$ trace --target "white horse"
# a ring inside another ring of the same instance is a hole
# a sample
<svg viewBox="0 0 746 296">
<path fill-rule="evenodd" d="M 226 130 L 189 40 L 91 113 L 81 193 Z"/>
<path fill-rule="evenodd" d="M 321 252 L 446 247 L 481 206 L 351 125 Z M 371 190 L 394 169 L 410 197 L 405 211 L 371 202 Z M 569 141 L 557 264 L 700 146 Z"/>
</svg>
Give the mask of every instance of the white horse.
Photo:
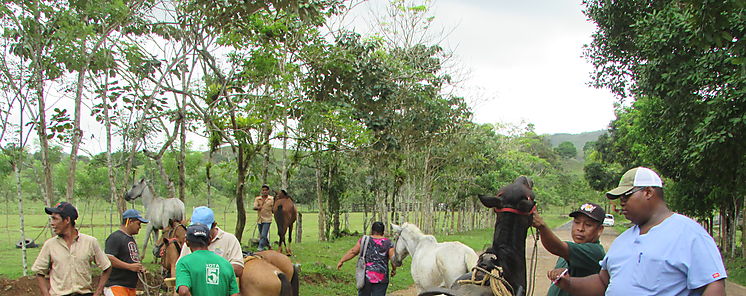
<svg viewBox="0 0 746 296">
<path fill-rule="evenodd" d="M 173 221 L 183 221 L 185 217 L 185 207 L 183 202 L 176 198 L 163 199 L 165 198 L 155 197 L 144 177 L 139 182 L 135 183 L 125 196 L 125 200 L 130 201 L 142 196 L 142 201 L 145 208 L 145 217 L 149 222 L 146 229 L 146 237 L 143 246 L 143 250 L 147 250 L 147 246 L 152 232 L 154 236 L 154 241 L 158 242 L 158 231 L 170 226 Z M 142 252 L 143 260 L 147 252 Z"/>
<path fill-rule="evenodd" d="M 392 229 L 396 237 L 395 247 L 394 264 L 400 266 L 403 260 L 408 254 L 412 254 L 411 274 L 416 286 L 418 293 L 426 289 L 437 287 L 450 287 L 458 277 L 470 271 L 476 265 L 478 257 L 473 249 L 459 242 L 446 242 L 440 243 L 431 235 L 426 235 L 414 224 L 405 223 L 400 226 L 392 224 Z"/>
</svg>

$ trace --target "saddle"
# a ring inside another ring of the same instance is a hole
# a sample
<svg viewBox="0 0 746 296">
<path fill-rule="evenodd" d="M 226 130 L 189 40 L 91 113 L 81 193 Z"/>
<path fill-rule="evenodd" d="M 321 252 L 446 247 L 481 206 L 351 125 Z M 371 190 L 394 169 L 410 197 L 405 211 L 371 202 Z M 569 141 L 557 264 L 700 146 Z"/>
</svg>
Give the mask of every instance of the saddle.
<svg viewBox="0 0 746 296">
<path fill-rule="evenodd" d="M 523 287 L 518 287 L 517 291 L 508 283 L 503 274 L 503 268 L 497 264 L 497 255 L 493 254 L 488 251 L 480 255 L 476 266 L 472 268 L 471 272 L 464 275 L 458 280 L 455 282 L 461 285 L 470 284 L 489 287 L 490 290 L 494 296 L 521 296 L 524 294 Z"/>
</svg>

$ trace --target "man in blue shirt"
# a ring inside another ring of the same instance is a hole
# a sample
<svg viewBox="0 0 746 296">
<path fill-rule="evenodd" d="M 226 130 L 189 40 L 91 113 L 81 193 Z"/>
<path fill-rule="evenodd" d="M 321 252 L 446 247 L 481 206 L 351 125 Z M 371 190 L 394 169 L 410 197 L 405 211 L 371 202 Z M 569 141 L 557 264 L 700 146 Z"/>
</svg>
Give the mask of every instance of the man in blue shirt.
<svg viewBox="0 0 746 296">
<path fill-rule="evenodd" d="M 695 221 L 669 210 L 664 199 L 662 180 L 656 173 L 648 168 L 638 167 L 627 171 L 621 178 L 619 186 L 606 194 L 608 199 L 620 199 L 623 215 L 635 225 L 620 235 L 612 244 L 606 256 L 601 263 L 601 270 L 599 274 L 581 278 L 565 276 L 558 278 L 558 286 L 574 295 L 599 295 L 605 291 L 606 295 L 725 295 L 724 279 L 727 277 L 722 258 L 712 237 Z"/>
</svg>

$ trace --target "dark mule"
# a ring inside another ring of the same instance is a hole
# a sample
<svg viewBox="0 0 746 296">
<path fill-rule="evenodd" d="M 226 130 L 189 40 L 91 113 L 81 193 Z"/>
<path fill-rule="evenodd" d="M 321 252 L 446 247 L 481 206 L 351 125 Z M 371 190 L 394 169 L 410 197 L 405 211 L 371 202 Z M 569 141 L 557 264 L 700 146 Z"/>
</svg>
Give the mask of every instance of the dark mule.
<svg viewBox="0 0 746 296">
<path fill-rule="evenodd" d="M 293 253 L 285 241 L 285 234 L 288 233 L 288 242 L 292 244 L 292 227 L 297 218 L 297 210 L 292 199 L 284 189 L 279 192 L 276 192 L 273 209 L 274 216 L 277 226 L 279 239 L 278 246 L 279 252 L 283 252 L 283 245 L 285 245 L 285 251 L 289 256 Z"/>
<path fill-rule="evenodd" d="M 532 220 L 532 215 L 535 211 L 535 197 L 532 190 L 533 182 L 527 177 L 521 176 L 512 183 L 500 189 L 496 196 L 478 196 L 484 206 L 491 208 L 497 213 L 492 245 L 479 258 L 477 266 L 489 272 L 498 267 L 502 268 L 502 277 L 507 283 L 507 287 L 514 296 L 520 296 L 526 294 L 526 278 L 525 243 L 528 229 Z M 450 289 L 439 289 L 435 291 L 426 291 L 418 295 L 493 295 L 490 287 L 471 284 L 461 284 L 457 282 Z M 471 273 L 461 276 L 460 280 L 471 279 Z M 481 272 L 477 274 L 477 279 L 482 279 L 485 275 Z"/>
</svg>

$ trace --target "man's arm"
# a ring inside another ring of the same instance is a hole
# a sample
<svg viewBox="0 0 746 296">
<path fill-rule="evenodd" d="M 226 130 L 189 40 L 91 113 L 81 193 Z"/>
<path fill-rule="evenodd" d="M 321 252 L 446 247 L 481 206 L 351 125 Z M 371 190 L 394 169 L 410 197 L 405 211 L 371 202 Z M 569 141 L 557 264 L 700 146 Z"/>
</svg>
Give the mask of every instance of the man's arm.
<svg viewBox="0 0 746 296">
<path fill-rule="evenodd" d="M 260 205 L 261 198 L 257 197 L 256 197 L 253 204 L 253 210 L 260 210 L 261 208 L 261 203 Z"/>
<path fill-rule="evenodd" d="M 704 290 L 702 296 L 724 296 L 726 295 L 725 288 L 724 279 L 721 279 L 706 285 Z"/>
<path fill-rule="evenodd" d="M 536 212 L 533 216 L 533 220 L 532 225 L 539 230 L 540 238 L 542 244 L 546 250 L 555 255 L 559 256 L 563 258 L 568 259 L 569 255 L 569 247 L 567 243 L 559 239 L 553 232 L 539 215 Z"/>
<path fill-rule="evenodd" d="M 235 276 L 240 278 L 242 274 L 244 267 L 237 264 L 231 264 L 233 268 Z"/>
<path fill-rule="evenodd" d="M 563 290 L 575 296 L 596 296 L 604 294 L 609 282 L 609 275 L 607 270 L 602 269 L 598 274 L 596 274 L 584 277 L 571 277 L 567 274 L 558 280 L 557 285 Z"/>
<path fill-rule="evenodd" d="M 50 284 L 49 279 L 44 276 L 45 275 L 38 274 L 36 277 L 39 288 L 41 292 L 41 295 L 45 296 L 49 296 Z"/>
<path fill-rule="evenodd" d="M 112 268 L 110 267 L 103 271 L 101 276 L 100 277 L 96 290 L 93 295 L 94 296 L 103 295 L 103 290 L 106 283 L 107 282 L 111 272 Z"/>
<path fill-rule="evenodd" d="M 144 268 L 142 264 L 140 263 L 129 263 L 122 261 L 113 255 L 107 254 L 107 256 L 111 263 L 112 267 L 120 269 L 123 269 L 128 270 L 134 272 L 143 272 Z"/>
</svg>

